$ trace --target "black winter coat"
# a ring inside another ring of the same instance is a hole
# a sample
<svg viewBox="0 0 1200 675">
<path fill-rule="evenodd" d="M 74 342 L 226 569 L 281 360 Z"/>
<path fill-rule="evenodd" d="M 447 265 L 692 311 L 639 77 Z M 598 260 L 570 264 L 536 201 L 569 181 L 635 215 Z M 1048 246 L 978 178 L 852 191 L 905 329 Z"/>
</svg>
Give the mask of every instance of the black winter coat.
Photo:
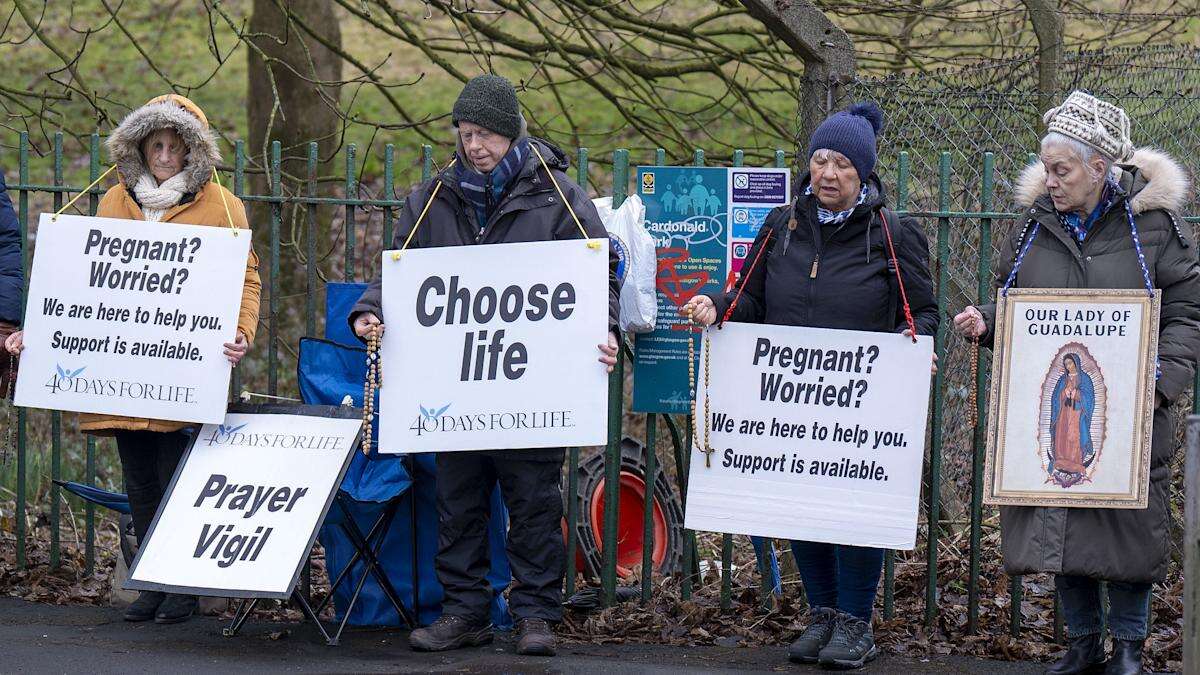
<svg viewBox="0 0 1200 675">
<path fill-rule="evenodd" d="M 531 152 L 526 164 L 481 231 L 472 207 L 463 195 L 452 167 L 420 185 L 408 196 L 400 213 L 392 244 L 394 250 L 402 247 L 437 183 L 442 185 L 408 248 L 424 248 L 483 244 L 549 241 L 582 238 L 580 231 L 536 155 Z M 543 140 L 531 137 L 531 144 L 536 144 L 590 238 L 607 238 L 607 231 L 585 191 L 564 173 L 570 167 L 566 155 L 557 147 Z M 358 313 L 372 312 L 386 322 L 382 312 L 381 278 L 377 277 L 364 292 L 348 317 L 351 328 Z M 610 248 L 609 283 L 609 327 L 615 333 L 618 325 L 620 285 L 616 272 L 618 258 L 615 249 Z"/>
<path fill-rule="evenodd" d="M 1190 195 L 1185 171 L 1169 156 L 1144 148 L 1117 169 L 1121 194 L 1112 207 L 1092 226 L 1081 245 L 1067 237 L 1044 185 L 1045 171 L 1040 162 L 1027 167 L 1017 183 L 1017 202 L 1025 209 L 1030 223 L 1041 223 L 1016 277 L 1015 288 L 1143 289 L 1144 283 L 1124 207 L 1126 200 L 1134 216 L 1151 281 L 1161 294 L 1158 352 L 1161 374 L 1155 388 L 1165 401 L 1172 402 L 1191 387 L 1200 340 L 1200 268 L 1190 229 L 1178 214 Z M 1148 509 L 1001 507 L 1002 545 L 1005 571 L 1011 575 L 1046 572 L 1136 583 L 1159 582 L 1166 576 L 1169 540 L 1171 460 L 1177 449 L 1173 419 L 1164 405 L 1154 411 Z M 1019 226 L 1003 243 L 995 273 L 994 288 L 1002 287 L 1012 268 L 1017 250 L 1031 229 Z M 982 343 L 990 345 L 994 338 L 995 304 L 980 306 L 988 329 Z"/>
<path fill-rule="evenodd" d="M 891 262 L 880 214 L 886 201 L 880 181 L 874 174 L 868 180 L 868 196 L 844 224 L 821 225 L 817 218 L 817 197 L 803 194 L 811 179 L 806 172 L 798 183 L 799 196 L 792 205 L 777 207 L 768 215 L 754 243 L 745 264 L 748 270 L 764 245 L 768 248 L 752 271 L 728 294 L 711 294 L 720 322 L 744 281 L 744 290 L 728 320 L 742 322 L 898 333 L 907 327 L 894 268 Z M 919 335 L 935 334 L 940 319 L 930 276 L 927 239 L 915 219 L 889 216 L 889 224 L 906 293 Z M 789 232 L 788 224 L 794 212 L 797 226 Z"/>
</svg>

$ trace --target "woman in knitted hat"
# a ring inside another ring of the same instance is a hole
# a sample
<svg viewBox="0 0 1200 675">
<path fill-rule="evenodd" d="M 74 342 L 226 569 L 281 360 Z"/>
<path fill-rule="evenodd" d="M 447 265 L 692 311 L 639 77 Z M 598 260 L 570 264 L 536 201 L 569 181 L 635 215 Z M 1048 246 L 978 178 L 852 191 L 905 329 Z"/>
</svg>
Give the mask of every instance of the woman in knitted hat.
<svg viewBox="0 0 1200 675">
<path fill-rule="evenodd" d="M 809 170 L 798 180 L 799 195 L 791 205 L 776 208 L 767 217 L 746 259 L 753 265 L 732 293 L 695 296 L 681 310 L 701 325 L 732 321 L 911 334 L 911 329 L 901 301 L 898 274 L 902 277 L 917 333 L 932 336 L 940 323 L 928 263 L 927 241 L 916 221 L 886 211 L 883 185 L 875 173 L 877 136 L 883 125 L 882 111 L 873 103 L 859 103 L 826 119 L 813 134 L 808 147 Z M 811 609 L 809 626 L 788 650 L 791 661 L 855 669 L 877 656 L 870 622 L 885 552 L 878 549 L 796 540 L 792 546 Z M 894 258 L 888 250 L 888 232 L 895 249 Z"/>
<path fill-rule="evenodd" d="M 103 195 L 96 214 L 101 217 L 249 229 L 241 200 L 213 181 L 214 169 L 220 157 L 217 141 L 202 110 L 192 100 L 171 93 L 153 99 L 130 113 L 106 141 L 110 155 L 118 170 L 119 182 Z M 193 431 L 193 426 L 181 422 L 91 414 L 80 414 L 80 430 L 88 434 L 115 437 L 138 544 L 142 544 Z M 247 352 L 257 327 L 261 285 L 256 254 L 251 250 L 246 265 L 237 328 L 224 346 L 224 355 L 235 367 Z M 144 590 L 125 612 L 124 620 L 175 623 L 187 620 L 197 607 L 197 597 Z M 24 336 L 19 331 L 5 342 L 11 353 L 20 353 Z"/>
<path fill-rule="evenodd" d="M 1161 297 L 1158 356 L 1161 373 L 1156 383 L 1148 509 L 1001 507 L 1003 565 L 1009 575 L 1054 572 L 1071 642 L 1065 655 L 1045 672 L 1055 675 L 1090 672 L 1142 673 L 1142 644 L 1148 634 L 1151 583 L 1164 579 L 1168 557 L 1170 461 L 1175 449 L 1175 430 L 1167 408 L 1192 385 L 1195 355 L 1200 347 L 1200 269 L 1192 236 L 1178 214 L 1190 193 L 1184 170 L 1165 154 L 1149 149 L 1132 149 L 1129 120 L 1124 110 L 1077 90 L 1043 117 L 1049 131 L 1041 141 L 1040 162 L 1027 166 L 1017 183 L 1017 199 L 1028 218 L 1003 244 L 995 279 L 995 287 L 1130 289 L 1146 289 Z M 995 305 L 968 307 L 953 319 L 959 331 L 990 346 L 994 337 Z M 1100 581 L 1107 581 L 1108 629 L 1115 641 L 1109 659 L 1100 638 L 1103 622 Z"/>
<path fill-rule="evenodd" d="M 438 651 L 491 643 L 494 632 L 488 610 L 494 594 L 487 578 L 487 521 L 492 490 L 498 481 L 508 513 L 508 549 L 513 579 L 508 601 L 518 629 L 518 654 L 553 656 L 556 646 L 550 624 L 562 618 L 561 588 L 566 564 L 561 528 L 562 504 L 560 478 L 565 448 L 449 452 L 436 454 L 439 547 L 434 566 L 444 590 L 443 613 L 432 625 L 414 630 L 408 639 L 412 649 Z M 451 110 L 457 146 L 455 163 L 412 191 L 400 213 L 392 248 L 417 248 L 563 240 L 582 237 L 600 238 L 608 235 L 585 190 L 568 178 L 566 153 L 548 142 L 528 135 L 514 87 L 503 77 L 487 74 L 470 79 Z M 381 279 L 375 278 L 347 317 L 359 338 L 383 328 Z M 616 250 L 610 250 L 608 325 L 612 332 L 596 358 L 610 371 L 616 360 L 619 283 L 616 276 Z"/>
</svg>

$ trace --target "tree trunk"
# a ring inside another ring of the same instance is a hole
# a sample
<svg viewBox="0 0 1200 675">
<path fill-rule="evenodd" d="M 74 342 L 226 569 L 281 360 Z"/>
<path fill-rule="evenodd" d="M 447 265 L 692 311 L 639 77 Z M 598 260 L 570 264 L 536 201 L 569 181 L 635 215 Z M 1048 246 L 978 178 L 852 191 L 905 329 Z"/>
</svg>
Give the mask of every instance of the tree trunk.
<svg viewBox="0 0 1200 675">
<path fill-rule="evenodd" d="M 254 0 L 248 31 L 252 45 L 248 49 L 248 139 L 246 151 L 250 165 L 270 171 L 271 141 L 280 141 L 284 193 L 305 193 L 309 142 L 318 142 L 318 175 L 328 175 L 334 168 L 334 155 L 340 147 L 340 118 L 337 111 L 340 84 L 317 84 L 339 82 L 342 77 L 342 60 L 289 18 L 289 13 L 335 46 L 341 46 L 339 18 L 331 3 L 324 0 Z M 277 291 L 285 297 L 304 293 L 306 276 L 295 251 L 282 251 Z M 264 278 L 269 271 L 271 206 L 263 202 L 248 205 L 257 248 L 263 254 Z M 317 218 L 316 251 L 328 250 L 331 209 L 323 209 Z M 270 180 L 264 172 L 249 175 L 248 187 L 254 194 L 270 194 Z M 291 210 L 283 210 L 282 239 L 288 241 Z M 302 251 L 306 249 L 305 228 L 300 229 L 297 243 Z"/>
</svg>

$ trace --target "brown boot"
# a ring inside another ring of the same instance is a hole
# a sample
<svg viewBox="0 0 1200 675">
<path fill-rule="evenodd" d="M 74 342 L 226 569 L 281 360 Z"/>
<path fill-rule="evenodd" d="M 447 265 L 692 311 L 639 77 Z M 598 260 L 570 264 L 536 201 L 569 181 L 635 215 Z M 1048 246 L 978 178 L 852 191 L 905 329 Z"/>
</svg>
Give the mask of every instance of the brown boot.
<svg viewBox="0 0 1200 675">
<path fill-rule="evenodd" d="M 537 618 L 520 619 L 517 625 L 519 638 L 516 650 L 518 654 L 538 656 L 554 656 L 556 652 L 554 635 L 547 621 Z"/>
</svg>

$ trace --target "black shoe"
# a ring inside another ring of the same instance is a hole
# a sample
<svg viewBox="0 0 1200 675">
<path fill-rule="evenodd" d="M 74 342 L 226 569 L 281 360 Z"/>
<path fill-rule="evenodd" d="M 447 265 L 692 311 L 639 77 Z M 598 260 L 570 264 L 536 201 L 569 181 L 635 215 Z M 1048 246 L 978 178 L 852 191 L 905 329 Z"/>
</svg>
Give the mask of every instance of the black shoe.
<svg viewBox="0 0 1200 675">
<path fill-rule="evenodd" d="M 171 624 L 185 622 L 191 617 L 198 607 L 198 597 L 190 595 L 168 594 L 159 607 L 155 617 L 155 624 Z"/>
<path fill-rule="evenodd" d="M 547 621 L 537 618 L 526 618 L 518 621 L 517 627 L 519 638 L 516 650 L 519 655 L 554 656 L 556 652 L 555 647 L 555 638 Z"/>
<path fill-rule="evenodd" d="M 1139 675 L 1145 672 L 1143 668 L 1143 640 L 1131 641 L 1114 639 L 1112 656 L 1108 660 L 1104 671 L 1105 675 Z"/>
<path fill-rule="evenodd" d="M 418 651 L 442 651 L 491 643 L 493 639 L 493 628 L 491 624 L 474 624 L 462 617 L 444 615 L 429 626 L 412 631 L 409 637 L 409 644 L 412 649 Z"/>
<path fill-rule="evenodd" d="M 845 613 L 839 613 L 837 621 L 828 643 L 819 653 L 818 661 L 822 667 L 837 669 L 853 669 L 862 668 L 864 664 L 875 659 L 878 653 L 874 640 L 870 622 Z"/>
<path fill-rule="evenodd" d="M 1084 675 L 1098 674 L 1104 672 L 1105 662 L 1105 655 L 1104 646 L 1098 633 L 1070 639 L 1067 650 L 1061 658 L 1044 671 L 1044 675 Z"/>
<path fill-rule="evenodd" d="M 141 591 L 136 600 L 129 605 L 124 614 L 124 621 L 139 622 L 148 621 L 155 618 L 156 612 L 166 597 L 165 593 L 157 591 Z"/>
<path fill-rule="evenodd" d="M 829 641 L 832 636 L 837 617 L 836 609 L 817 607 L 811 610 L 809 623 L 801 635 L 789 646 L 788 657 L 790 661 L 800 663 L 817 663 L 819 653 Z"/>
</svg>

